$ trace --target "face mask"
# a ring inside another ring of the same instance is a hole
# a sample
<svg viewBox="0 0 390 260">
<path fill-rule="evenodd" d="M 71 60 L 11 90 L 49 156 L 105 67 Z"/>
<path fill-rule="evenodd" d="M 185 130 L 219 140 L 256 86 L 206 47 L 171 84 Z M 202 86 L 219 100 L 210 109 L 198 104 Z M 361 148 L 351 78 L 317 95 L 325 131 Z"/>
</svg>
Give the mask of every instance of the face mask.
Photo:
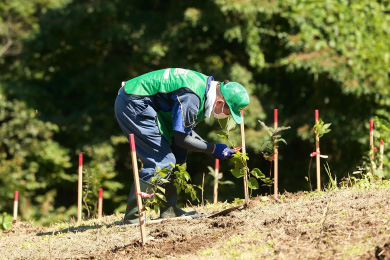
<svg viewBox="0 0 390 260">
<path fill-rule="evenodd" d="M 213 109 L 212 111 L 213 117 L 217 119 L 223 119 L 228 117 L 229 115 L 224 114 L 224 107 L 225 103 L 224 103 L 222 108 L 222 112 L 218 114 L 215 112 L 215 104 Z"/>
</svg>

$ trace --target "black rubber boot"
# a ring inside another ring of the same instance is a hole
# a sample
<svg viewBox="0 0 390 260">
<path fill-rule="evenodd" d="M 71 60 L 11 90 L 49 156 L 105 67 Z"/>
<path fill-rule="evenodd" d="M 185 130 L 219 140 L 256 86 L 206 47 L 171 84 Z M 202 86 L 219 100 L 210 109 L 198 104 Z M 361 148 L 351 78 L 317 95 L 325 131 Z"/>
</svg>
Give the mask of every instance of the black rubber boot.
<svg viewBox="0 0 390 260">
<path fill-rule="evenodd" d="M 129 196 L 127 203 L 125 215 L 123 220 L 124 224 L 132 224 L 139 223 L 139 218 L 137 202 L 137 197 L 135 193 L 135 187 L 134 183 L 133 183 Z M 153 186 L 148 182 L 144 181 L 140 179 L 140 188 L 141 192 L 152 193 L 153 191 Z"/>
<path fill-rule="evenodd" d="M 181 216 L 195 215 L 197 211 L 193 211 L 187 212 L 183 210 L 179 207 L 177 205 L 177 199 L 178 197 L 176 189 L 172 183 L 167 183 L 161 186 L 166 189 L 165 190 L 165 197 L 167 201 L 160 209 L 160 218 L 171 218 Z"/>
</svg>

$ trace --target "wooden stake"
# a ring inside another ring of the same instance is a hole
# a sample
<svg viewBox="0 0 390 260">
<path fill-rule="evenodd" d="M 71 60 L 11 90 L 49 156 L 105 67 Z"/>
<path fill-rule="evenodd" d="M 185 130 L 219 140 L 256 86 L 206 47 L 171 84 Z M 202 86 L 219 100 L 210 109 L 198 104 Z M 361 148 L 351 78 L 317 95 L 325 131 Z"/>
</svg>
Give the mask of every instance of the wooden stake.
<svg viewBox="0 0 390 260">
<path fill-rule="evenodd" d="M 275 147 L 274 152 L 274 197 L 277 198 L 278 194 L 278 149 L 279 148 Z M 278 109 L 274 109 L 274 129 L 275 131 L 278 127 Z M 275 136 L 275 140 L 276 142 L 276 138 Z"/>
<path fill-rule="evenodd" d="M 371 171 L 372 175 L 374 175 L 374 144 L 373 129 L 374 125 L 372 120 L 369 121 L 370 127 L 369 133 L 370 147 L 370 155 Z"/>
<path fill-rule="evenodd" d="M 79 160 L 78 177 L 78 220 L 76 221 L 80 222 L 82 219 L 82 174 L 83 156 L 81 152 L 79 155 Z"/>
<path fill-rule="evenodd" d="M 242 153 L 246 153 L 245 139 L 244 124 L 244 117 L 243 110 L 241 110 L 241 115 L 243 119 L 243 121 L 241 125 L 240 126 L 241 133 L 241 137 Z M 244 186 L 245 202 L 247 205 L 249 202 L 249 195 L 247 179 L 247 171 L 243 178 L 244 182 Z M 245 170 L 248 171 L 248 169 Z"/>
<path fill-rule="evenodd" d="M 18 210 L 18 191 L 15 191 L 14 194 L 14 203 L 13 216 L 13 220 L 15 221 L 17 220 Z"/>
<path fill-rule="evenodd" d="M 139 216 L 139 223 L 141 235 L 141 241 L 143 246 L 146 242 L 146 233 L 145 226 L 144 213 L 142 209 L 142 199 L 140 193 L 141 192 L 138 171 L 138 169 L 136 151 L 134 138 L 134 134 L 129 134 L 130 146 L 132 162 L 133 170 L 133 174 L 135 189 L 137 199 L 137 203 Z"/>
<path fill-rule="evenodd" d="M 103 190 L 101 187 L 99 190 L 98 205 L 98 218 L 101 218 L 102 217 L 102 213 L 103 199 Z"/>
<path fill-rule="evenodd" d="M 218 182 L 219 166 L 219 159 L 215 159 L 215 171 L 214 175 L 215 179 L 214 180 L 214 198 L 213 203 L 217 203 L 218 201 Z"/>
<path fill-rule="evenodd" d="M 205 174 L 203 171 L 202 185 L 202 189 L 201 196 L 202 196 L 201 201 L 202 199 L 201 203 L 202 209 L 204 206 L 204 182 Z"/>
<path fill-rule="evenodd" d="M 319 135 L 317 132 L 316 137 L 316 164 L 317 182 L 317 190 L 320 191 L 321 191 L 321 180 L 320 157 L 320 152 L 319 139 Z M 315 121 L 316 125 L 319 120 L 319 111 L 317 110 L 315 110 Z"/>
<path fill-rule="evenodd" d="M 381 169 L 383 169 L 383 164 L 384 148 L 384 142 L 382 139 L 380 142 L 380 160 L 379 169 L 383 170 Z"/>
</svg>

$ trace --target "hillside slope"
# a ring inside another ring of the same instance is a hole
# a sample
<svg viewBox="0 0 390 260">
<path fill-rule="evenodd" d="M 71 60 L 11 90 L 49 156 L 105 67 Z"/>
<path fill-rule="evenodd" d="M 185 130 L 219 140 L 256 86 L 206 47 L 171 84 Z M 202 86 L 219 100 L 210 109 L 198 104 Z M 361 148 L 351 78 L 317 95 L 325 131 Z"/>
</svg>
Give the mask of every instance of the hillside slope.
<svg viewBox="0 0 390 260">
<path fill-rule="evenodd" d="M 146 229 L 149 241 L 143 248 L 140 244 L 140 233 L 138 226 L 120 225 L 121 215 L 107 216 L 99 220 L 86 221 L 81 224 L 62 223 L 47 227 L 36 227 L 29 223 L 16 222 L 11 230 L 0 232 L 0 259 L 131 259 L 168 258 L 185 259 L 361 259 L 390 259 L 390 186 L 388 181 L 378 186 L 370 185 L 366 188 L 350 188 L 326 192 L 298 193 L 284 193 L 278 201 L 269 196 L 253 198 L 247 208 L 235 211 L 223 217 L 173 220 L 147 225 Z M 221 204 L 195 208 L 200 213 L 211 213 L 230 205 Z"/>
</svg>

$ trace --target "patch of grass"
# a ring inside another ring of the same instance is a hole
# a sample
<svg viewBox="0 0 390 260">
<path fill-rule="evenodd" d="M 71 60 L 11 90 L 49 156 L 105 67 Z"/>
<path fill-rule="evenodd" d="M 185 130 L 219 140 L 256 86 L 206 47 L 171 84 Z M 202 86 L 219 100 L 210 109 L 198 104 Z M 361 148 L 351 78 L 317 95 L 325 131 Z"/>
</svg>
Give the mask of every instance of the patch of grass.
<svg viewBox="0 0 390 260">
<path fill-rule="evenodd" d="M 205 256 L 210 256 L 215 255 L 218 250 L 219 249 L 211 248 L 210 249 L 202 250 L 199 252 L 200 255 Z"/>
<path fill-rule="evenodd" d="M 341 254 L 345 257 L 360 256 L 364 254 L 368 251 L 369 251 L 370 248 L 371 247 L 366 244 L 356 243 L 358 244 L 350 244 L 342 248 L 340 248 Z"/>
<path fill-rule="evenodd" d="M 311 192 L 306 191 L 304 192 L 305 194 L 304 200 L 306 198 L 317 197 L 321 197 L 325 194 L 323 193 L 325 192 L 316 190 Z"/>
<path fill-rule="evenodd" d="M 254 231 L 247 234 L 238 236 L 233 236 L 228 240 L 224 242 L 220 242 L 220 245 L 216 245 L 216 248 L 213 248 L 199 251 L 199 255 L 205 256 L 209 257 L 207 259 L 215 258 L 218 259 L 253 259 L 260 254 L 264 254 L 268 252 L 272 253 L 276 241 L 273 239 L 268 240 L 266 243 L 260 242 L 261 237 L 265 235 L 258 231 Z"/>
<path fill-rule="evenodd" d="M 344 209 L 339 210 L 337 212 L 339 213 L 337 214 L 346 215 L 349 213 Z"/>
</svg>

